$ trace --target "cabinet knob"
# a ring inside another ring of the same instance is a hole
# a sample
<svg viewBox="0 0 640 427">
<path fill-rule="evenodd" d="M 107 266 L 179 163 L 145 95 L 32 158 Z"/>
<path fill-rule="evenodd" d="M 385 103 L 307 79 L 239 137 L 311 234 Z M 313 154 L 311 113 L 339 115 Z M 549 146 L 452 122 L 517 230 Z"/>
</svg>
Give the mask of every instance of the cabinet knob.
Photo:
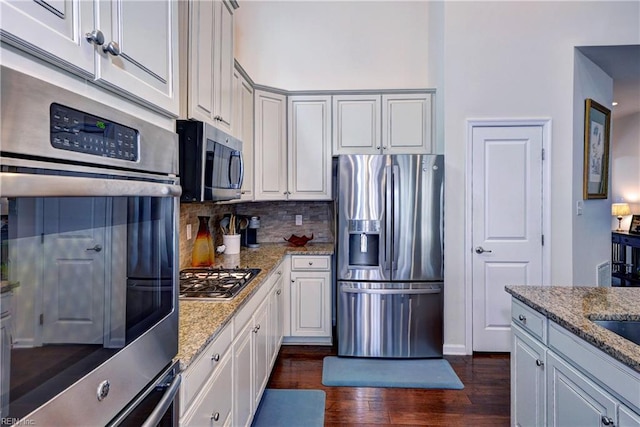
<svg viewBox="0 0 640 427">
<path fill-rule="evenodd" d="M 121 52 L 118 43 L 114 41 L 110 41 L 106 46 L 103 46 L 103 51 L 110 54 L 114 56 L 119 56 Z"/>
<path fill-rule="evenodd" d="M 526 316 L 525 316 L 522 314 L 521 313 L 518 317 L 518 318 L 521 322 L 526 323 Z"/>
<path fill-rule="evenodd" d="M 603 425 L 608 426 L 614 426 L 614 422 L 612 418 L 605 415 L 602 415 L 601 420 Z"/>
<path fill-rule="evenodd" d="M 376 148 L 378 151 L 381 147 L 380 146 L 376 146 Z"/>
<path fill-rule="evenodd" d="M 212 414 L 211 419 L 214 421 L 218 421 L 220 416 L 219 412 L 215 412 L 217 413 Z"/>
<path fill-rule="evenodd" d="M 314 263 L 310 261 L 308 262 L 309 266 L 312 266 L 313 264 Z"/>
<path fill-rule="evenodd" d="M 85 34 L 85 38 L 88 42 L 93 44 L 97 46 L 100 46 L 104 44 L 104 36 L 102 32 L 99 30 L 95 29 L 91 32 Z"/>
<path fill-rule="evenodd" d="M 536 364 L 539 368 L 540 367 L 544 365 L 544 362 L 542 360 L 538 359 L 536 360 Z"/>
<path fill-rule="evenodd" d="M 220 360 L 220 356 L 217 352 L 216 354 L 212 355 L 211 359 L 216 362 L 218 362 Z"/>
<path fill-rule="evenodd" d="M 282 275 L 282 271 L 277 271 L 277 275 Z"/>
<path fill-rule="evenodd" d="M 280 295 L 281 294 L 281 290 L 279 288 L 276 292 L 277 295 Z"/>
</svg>

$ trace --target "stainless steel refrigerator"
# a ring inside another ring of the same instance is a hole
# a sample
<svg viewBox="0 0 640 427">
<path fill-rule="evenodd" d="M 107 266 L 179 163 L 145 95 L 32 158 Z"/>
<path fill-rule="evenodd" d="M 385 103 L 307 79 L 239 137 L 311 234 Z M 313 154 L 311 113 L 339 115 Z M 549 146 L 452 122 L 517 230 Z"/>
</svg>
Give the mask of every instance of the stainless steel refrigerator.
<svg viewBox="0 0 640 427">
<path fill-rule="evenodd" d="M 394 358 L 422 358 L 442 356 L 443 336 L 443 190 L 444 160 L 442 155 L 345 155 L 338 158 L 338 188 L 336 201 L 337 231 L 337 319 L 338 355 L 343 356 Z"/>
</svg>

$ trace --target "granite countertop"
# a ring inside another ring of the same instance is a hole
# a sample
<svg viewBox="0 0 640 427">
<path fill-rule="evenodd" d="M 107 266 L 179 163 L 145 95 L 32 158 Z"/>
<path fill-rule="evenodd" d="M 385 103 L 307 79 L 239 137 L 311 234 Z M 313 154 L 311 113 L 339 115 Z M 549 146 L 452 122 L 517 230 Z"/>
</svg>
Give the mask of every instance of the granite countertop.
<svg viewBox="0 0 640 427">
<path fill-rule="evenodd" d="M 262 244 L 258 248 L 252 249 L 242 247 L 239 255 L 216 255 L 214 268 L 258 268 L 262 271 L 239 293 L 230 301 L 183 300 L 179 300 L 179 346 L 176 358 L 180 360 L 181 369 L 186 369 L 205 348 L 231 320 L 235 312 L 243 306 L 245 301 L 255 292 L 280 262 L 285 255 L 332 255 L 334 251 L 334 243 L 309 243 L 303 247 L 295 247 L 288 244 L 270 243 Z"/>
<path fill-rule="evenodd" d="M 640 288 L 582 287 L 540 286 L 505 286 L 506 291 L 516 298 L 560 325 L 636 371 L 640 372 L 640 345 L 635 344 L 604 328 L 597 325 L 589 320 L 631 320 L 640 321 Z"/>
</svg>

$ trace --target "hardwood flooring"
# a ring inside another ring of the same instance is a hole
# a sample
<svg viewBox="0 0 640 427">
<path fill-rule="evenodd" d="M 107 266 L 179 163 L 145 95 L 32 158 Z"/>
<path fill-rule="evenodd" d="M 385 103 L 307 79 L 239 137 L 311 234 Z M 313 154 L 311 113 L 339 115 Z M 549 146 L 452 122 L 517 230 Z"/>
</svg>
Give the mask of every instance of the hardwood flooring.
<svg viewBox="0 0 640 427">
<path fill-rule="evenodd" d="M 493 426 L 508 426 L 510 421 L 510 364 L 509 354 L 477 354 L 473 356 L 445 356 L 465 386 L 463 390 L 442 390 L 375 388 L 326 387 L 322 385 L 322 361 L 325 356 L 337 354 L 335 347 L 297 346 L 282 346 L 267 388 L 319 389 L 326 392 L 325 427 L 336 426 Z"/>
</svg>

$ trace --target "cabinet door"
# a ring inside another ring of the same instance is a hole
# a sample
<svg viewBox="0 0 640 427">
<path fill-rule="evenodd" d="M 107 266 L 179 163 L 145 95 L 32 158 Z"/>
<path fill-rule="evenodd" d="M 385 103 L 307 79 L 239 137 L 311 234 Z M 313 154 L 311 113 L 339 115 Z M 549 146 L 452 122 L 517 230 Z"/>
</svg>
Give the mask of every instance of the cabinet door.
<svg viewBox="0 0 640 427">
<path fill-rule="evenodd" d="M 270 347 L 268 343 L 269 331 L 268 310 L 269 306 L 267 298 L 254 314 L 254 342 L 255 347 L 254 370 L 254 411 L 258 405 L 269 376 L 270 358 L 269 351 Z"/>
<path fill-rule="evenodd" d="M 287 167 L 286 144 L 286 96 L 260 90 L 255 90 L 255 172 L 254 178 L 255 200 L 285 200 L 287 196 Z"/>
<path fill-rule="evenodd" d="M 545 413 L 545 378 L 544 365 L 546 348 L 516 326 L 512 324 L 511 378 L 511 424 L 523 427 L 544 425 Z"/>
<path fill-rule="evenodd" d="M 203 389 L 194 403 L 193 407 L 180 422 L 180 425 L 189 426 L 224 426 L 231 425 L 232 407 L 232 395 L 229 391 L 232 386 L 232 371 L 231 352 L 228 352 L 223 358 L 210 379 Z"/>
<path fill-rule="evenodd" d="M 301 272 L 291 271 L 291 336 L 320 337 L 327 337 L 331 336 L 330 272 Z"/>
<path fill-rule="evenodd" d="M 283 337 L 283 280 L 282 271 L 280 270 L 275 273 L 279 276 L 270 294 L 269 311 L 269 347 L 268 351 L 269 359 L 269 367 L 273 366 L 277 357 Z"/>
<path fill-rule="evenodd" d="M 381 99 L 380 95 L 338 95 L 333 97 L 333 155 L 346 154 L 380 154 L 381 146 L 380 124 L 381 110 Z"/>
<path fill-rule="evenodd" d="M 331 96 L 290 96 L 288 102 L 288 188 L 290 200 L 331 200 L 331 146 L 330 142 L 331 134 Z"/>
<path fill-rule="evenodd" d="M 586 427 L 591 426 L 598 427 L 602 425 L 605 418 L 613 424 L 615 422 L 616 410 L 616 402 L 603 390 L 551 352 L 547 352 L 547 391 L 548 425 L 561 427 L 572 426 Z"/>
<path fill-rule="evenodd" d="M 241 330 L 240 330 L 233 345 L 233 359 L 233 415 L 234 425 L 239 426 L 247 426 L 251 419 L 254 410 L 253 401 L 254 392 L 253 391 L 253 333 L 254 326 L 251 321 Z"/>
<path fill-rule="evenodd" d="M 104 47 L 113 43 L 117 44 L 119 54 L 105 53 L 102 47 L 96 48 L 97 60 L 96 80 L 101 84 L 118 88 L 122 93 L 143 103 L 157 108 L 177 117 L 179 110 L 179 103 L 177 87 L 178 43 L 178 2 L 171 0 L 157 0 L 152 2 L 120 0 L 99 1 L 99 26 L 105 37 Z"/>
<path fill-rule="evenodd" d="M 234 136 L 242 141 L 242 151 L 244 163 L 244 174 L 243 183 L 241 191 L 241 199 L 247 201 L 253 200 L 254 170 L 254 104 L 253 89 L 251 85 L 242 75 L 239 70 L 234 70 L 234 116 L 232 121 Z"/>
<path fill-rule="evenodd" d="M 425 154 L 431 152 L 432 128 L 432 109 L 431 94 L 426 93 L 422 94 L 382 95 L 382 145 L 384 154 Z"/>
<path fill-rule="evenodd" d="M 229 133 L 231 132 L 232 124 L 233 72 L 233 8 L 225 1 L 216 1 L 214 4 L 215 27 L 214 44 L 214 66 L 213 70 L 214 86 L 214 125 Z"/>
<path fill-rule="evenodd" d="M 214 114 L 213 72 L 214 68 L 214 44 L 216 29 L 214 18 L 215 3 L 210 1 L 190 1 L 189 6 L 189 43 L 187 91 L 188 103 L 188 109 L 187 114 L 189 118 L 206 122 L 212 122 Z"/>
<path fill-rule="evenodd" d="M 95 53 L 93 45 L 85 39 L 85 34 L 94 30 L 93 23 L 95 1 L 69 0 L 15 1 L 0 0 L 0 16 L 2 40 L 16 47 L 61 67 L 89 78 L 93 78 Z"/>
</svg>

